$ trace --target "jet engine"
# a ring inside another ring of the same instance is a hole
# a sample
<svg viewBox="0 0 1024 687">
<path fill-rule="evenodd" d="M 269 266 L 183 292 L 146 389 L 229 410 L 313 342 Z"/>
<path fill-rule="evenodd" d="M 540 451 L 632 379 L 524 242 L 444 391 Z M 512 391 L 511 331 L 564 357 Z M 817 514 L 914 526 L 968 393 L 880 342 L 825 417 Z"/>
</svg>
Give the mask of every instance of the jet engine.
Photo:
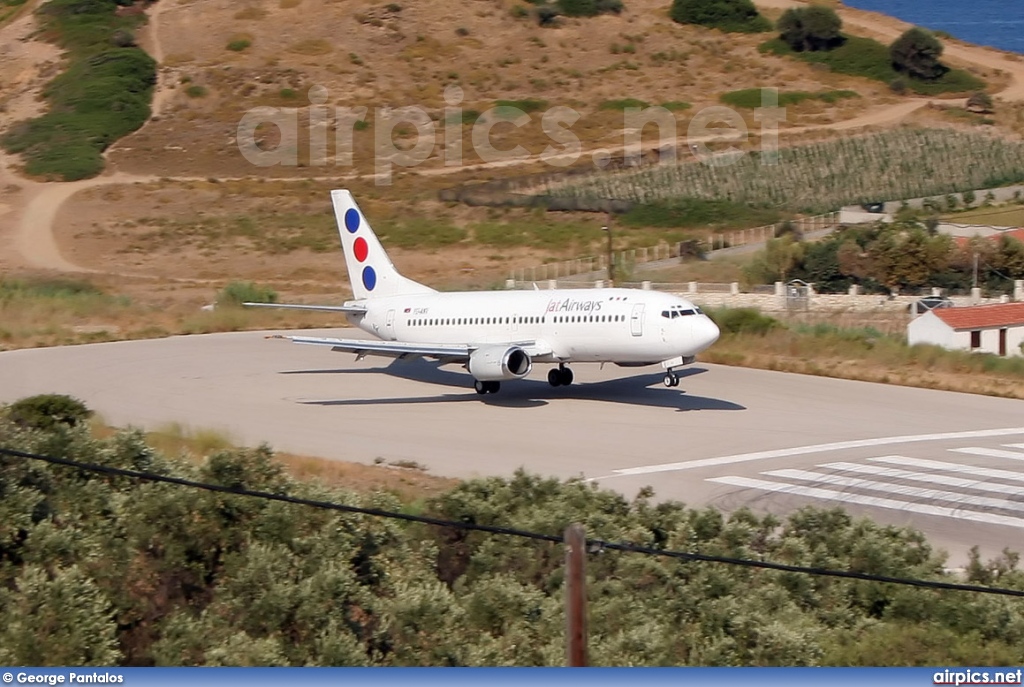
<svg viewBox="0 0 1024 687">
<path fill-rule="evenodd" d="M 527 352 L 517 346 L 491 345 L 481 347 L 475 350 L 470 356 L 467 367 L 469 372 L 477 381 L 494 381 L 525 378 L 532 370 L 532 361 Z"/>
</svg>

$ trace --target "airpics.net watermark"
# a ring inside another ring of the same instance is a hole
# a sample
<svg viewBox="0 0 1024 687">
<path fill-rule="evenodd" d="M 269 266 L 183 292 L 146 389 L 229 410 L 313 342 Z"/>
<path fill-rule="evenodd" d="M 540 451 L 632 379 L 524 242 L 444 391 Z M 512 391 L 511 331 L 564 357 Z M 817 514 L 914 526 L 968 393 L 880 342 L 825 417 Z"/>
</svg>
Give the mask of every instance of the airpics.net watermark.
<svg viewBox="0 0 1024 687">
<path fill-rule="evenodd" d="M 499 149 L 492 143 L 492 130 L 499 126 L 521 128 L 535 121 L 532 115 L 513 105 L 500 105 L 479 113 L 463 111 L 464 89 L 450 84 L 444 91 L 445 106 L 439 117 L 432 117 L 426 108 L 414 105 L 397 108 L 379 107 L 373 110 L 374 177 L 377 185 L 390 185 L 394 168 L 413 168 L 434 157 L 439 144 L 444 167 L 463 167 L 463 126 L 471 121 L 470 144 L 480 163 L 506 163 L 534 161 L 561 168 L 572 166 L 588 155 L 597 169 L 608 168 L 614 156 L 611 149 L 584 151 L 580 139 L 571 129 L 583 116 L 571 107 L 553 106 L 538 114 L 542 131 L 551 142 L 537 155 L 520 145 Z M 308 90 L 309 107 L 260 107 L 248 110 L 237 124 L 236 139 L 239 151 L 248 162 L 259 167 L 300 166 L 299 138 L 301 111 L 308 114 L 308 166 L 353 167 L 353 143 L 356 129 L 366 128 L 368 107 L 328 107 L 329 90 L 317 84 Z M 660 161 L 677 159 L 679 149 L 708 166 L 729 166 L 747 155 L 742 149 L 731 146 L 723 150 L 712 149 L 710 143 L 746 141 L 751 134 L 743 115 L 726 106 L 710 106 L 697 111 L 687 124 L 685 136 L 680 137 L 677 116 L 664 106 L 625 107 L 622 112 L 622 145 L 615 148 L 627 158 L 639 158 L 644 150 L 658 151 Z M 753 117 L 760 127 L 760 164 L 768 166 L 778 164 L 779 125 L 786 120 L 786 109 L 778 106 L 778 90 L 764 87 L 761 91 L 761 106 L 753 110 Z M 657 131 L 656 142 L 642 136 L 652 123 Z M 268 127 L 277 128 L 276 142 L 269 145 Z M 328 133 L 334 131 L 333 155 L 329 155 Z"/>
</svg>

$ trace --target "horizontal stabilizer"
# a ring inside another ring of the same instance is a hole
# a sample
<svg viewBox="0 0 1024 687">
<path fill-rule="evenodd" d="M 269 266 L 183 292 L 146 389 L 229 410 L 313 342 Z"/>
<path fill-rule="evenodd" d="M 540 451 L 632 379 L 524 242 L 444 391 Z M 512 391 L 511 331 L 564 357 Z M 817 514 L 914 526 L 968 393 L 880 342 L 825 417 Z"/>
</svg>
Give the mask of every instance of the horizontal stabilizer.
<svg viewBox="0 0 1024 687">
<path fill-rule="evenodd" d="M 341 306 L 323 305 L 289 304 L 244 302 L 243 305 L 249 307 L 261 307 L 303 310 L 321 311 L 358 314 L 367 312 L 365 306 L 353 306 L 345 305 Z"/>
</svg>

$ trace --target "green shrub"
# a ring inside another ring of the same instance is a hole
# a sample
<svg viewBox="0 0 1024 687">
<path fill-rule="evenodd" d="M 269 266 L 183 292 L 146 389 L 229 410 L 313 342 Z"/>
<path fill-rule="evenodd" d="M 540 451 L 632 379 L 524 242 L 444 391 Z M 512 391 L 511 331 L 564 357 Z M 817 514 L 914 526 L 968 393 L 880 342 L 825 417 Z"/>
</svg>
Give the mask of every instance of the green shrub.
<svg viewBox="0 0 1024 687">
<path fill-rule="evenodd" d="M 834 104 L 842 99 L 859 97 L 856 92 L 848 90 L 836 90 L 811 93 L 807 92 L 779 92 L 777 96 L 778 105 L 784 107 L 792 105 L 796 105 L 809 100 L 816 100 L 830 104 Z M 763 89 L 757 88 L 744 89 L 723 94 L 720 99 L 723 103 L 733 107 L 755 109 L 763 106 Z"/>
<path fill-rule="evenodd" d="M 59 425 L 73 427 L 89 418 L 93 413 L 82 401 L 66 395 L 56 394 L 43 394 L 20 399 L 7 408 L 8 417 L 16 424 L 23 427 L 48 431 L 52 430 Z"/>
<path fill-rule="evenodd" d="M 732 334 L 743 334 L 764 335 L 782 325 L 778 320 L 763 314 L 759 310 L 752 308 L 718 308 L 707 312 L 710 318 L 716 323 L 723 333 Z"/>
<path fill-rule="evenodd" d="M 558 8 L 563 15 L 573 17 L 590 17 L 605 13 L 613 13 L 617 14 L 622 11 L 623 6 L 620 0 L 557 0 L 557 4 Z"/>
<path fill-rule="evenodd" d="M 622 223 L 628 226 L 639 226 L 673 228 L 689 228 L 726 225 L 733 226 L 754 226 L 773 223 L 780 218 L 779 210 L 768 208 L 759 208 L 743 203 L 736 203 L 725 200 L 690 198 L 681 198 L 674 201 L 637 204 L 621 217 Z"/>
<path fill-rule="evenodd" d="M 504 119 L 515 119 L 523 113 L 531 113 L 543 110 L 549 105 L 546 100 L 528 98 L 517 100 L 497 100 L 495 103 L 495 110 L 494 114 L 498 117 Z"/>
<path fill-rule="evenodd" d="M 546 5 L 539 5 L 535 10 L 535 15 L 538 25 L 542 27 L 555 25 L 561 13 L 559 8 L 544 4 Z"/>
<path fill-rule="evenodd" d="M 944 48 L 941 43 L 931 32 L 917 27 L 913 27 L 902 34 L 890 47 L 890 58 L 893 66 L 897 71 L 905 72 L 914 78 L 932 81 L 938 78 L 950 70 L 939 61 Z"/>
<path fill-rule="evenodd" d="M 150 115 L 149 105 L 156 78 L 156 65 L 153 59 L 137 47 L 110 47 L 132 45 L 134 40 L 129 30 L 139 21 L 139 17 L 120 17 L 116 15 L 117 4 L 111 0 L 51 0 L 39 9 L 41 24 L 70 55 L 69 68 L 48 84 L 43 93 L 49 105 L 48 113 L 13 128 L 0 139 L 0 143 L 10 152 L 23 154 L 30 174 L 73 180 L 95 175 L 103 169 L 102 152 L 113 142 L 140 127 Z"/>
<path fill-rule="evenodd" d="M 638 108 L 643 109 L 651 106 L 648 102 L 632 98 L 625 98 L 623 99 L 603 101 L 599 106 L 600 110 L 623 111 L 628 108 Z"/>
<path fill-rule="evenodd" d="M 17 280 L 0 280 L 0 301 L 13 297 L 58 298 L 66 298 L 84 295 L 94 296 L 103 294 L 102 290 L 89 282 L 64 278 L 56 278 L 54 279 Z"/>
<path fill-rule="evenodd" d="M 205 97 L 208 92 L 204 86 L 195 84 L 189 86 L 186 90 L 186 95 L 191 98 L 198 98 Z"/>
<path fill-rule="evenodd" d="M 937 95 L 943 93 L 960 93 L 984 89 L 984 81 L 963 70 L 949 70 L 937 79 L 925 80 L 914 78 L 910 74 L 898 72 L 893 66 L 889 49 L 873 39 L 844 35 L 842 45 L 826 51 L 794 51 L 781 37 L 764 42 L 759 48 L 761 52 L 784 56 L 792 56 L 809 63 L 825 65 L 832 72 L 868 78 L 887 84 L 897 92 L 904 88 L 921 95 Z"/>
<path fill-rule="evenodd" d="M 751 0 L 673 0 L 670 15 L 675 22 L 686 24 L 695 24 L 730 32 L 753 33 L 771 30 L 771 23 L 759 14 Z"/>
<path fill-rule="evenodd" d="M 216 301 L 219 306 L 238 306 L 245 302 L 264 303 L 276 303 L 278 295 L 272 288 L 257 285 L 252 282 L 231 282 L 218 293 Z"/>
<path fill-rule="evenodd" d="M 780 31 L 780 37 L 795 51 L 811 51 L 831 49 L 841 44 L 843 39 L 840 32 L 842 24 L 841 20 L 834 10 L 827 7 L 814 5 L 807 7 L 787 8 L 775 27 Z"/>
<path fill-rule="evenodd" d="M 661 103 L 661 107 L 671 111 L 679 111 L 688 109 L 692 108 L 692 104 L 688 102 L 682 101 L 670 101 Z"/>
<path fill-rule="evenodd" d="M 251 46 L 251 41 L 248 39 L 236 39 L 229 42 L 226 46 L 228 50 L 239 52 L 245 50 Z"/>
</svg>

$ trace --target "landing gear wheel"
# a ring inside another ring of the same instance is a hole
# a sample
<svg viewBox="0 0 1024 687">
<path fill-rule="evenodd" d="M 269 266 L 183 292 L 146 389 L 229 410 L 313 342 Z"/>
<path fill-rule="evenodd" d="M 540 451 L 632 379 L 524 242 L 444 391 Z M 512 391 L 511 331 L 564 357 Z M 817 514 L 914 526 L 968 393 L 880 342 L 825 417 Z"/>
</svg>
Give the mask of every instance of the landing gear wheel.
<svg viewBox="0 0 1024 687">
<path fill-rule="evenodd" d="M 552 368 L 548 373 L 548 383 L 553 387 L 557 387 L 563 384 L 561 370 L 557 368 Z"/>
<path fill-rule="evenodd" d="M 500 382 L 496 381 L 484 382 L 484 393 L 488 393 L 495 394 L 500 390 Z"/>
<path fill-rule="evenodd" d="M 564 386 L 568 386 L 572 384 L 574 379 L 574 375 L 571 369 L 563 366 L 560 366 L 557 371 L 559 375 L 560 384 Z"/>
<path fill-rule="evenodd" d="M 671 372 L 665 375 L 663 382 L 666 387 L 677 387 L 679 384 L 679 377 Z"/>
<path fill-rule="evenodd" d="M 475 392 L 482 395 L 488 393 L 488 389 L 487 385 L 488 383 L 477 380 L 474 383 Z"/>
</svg>

